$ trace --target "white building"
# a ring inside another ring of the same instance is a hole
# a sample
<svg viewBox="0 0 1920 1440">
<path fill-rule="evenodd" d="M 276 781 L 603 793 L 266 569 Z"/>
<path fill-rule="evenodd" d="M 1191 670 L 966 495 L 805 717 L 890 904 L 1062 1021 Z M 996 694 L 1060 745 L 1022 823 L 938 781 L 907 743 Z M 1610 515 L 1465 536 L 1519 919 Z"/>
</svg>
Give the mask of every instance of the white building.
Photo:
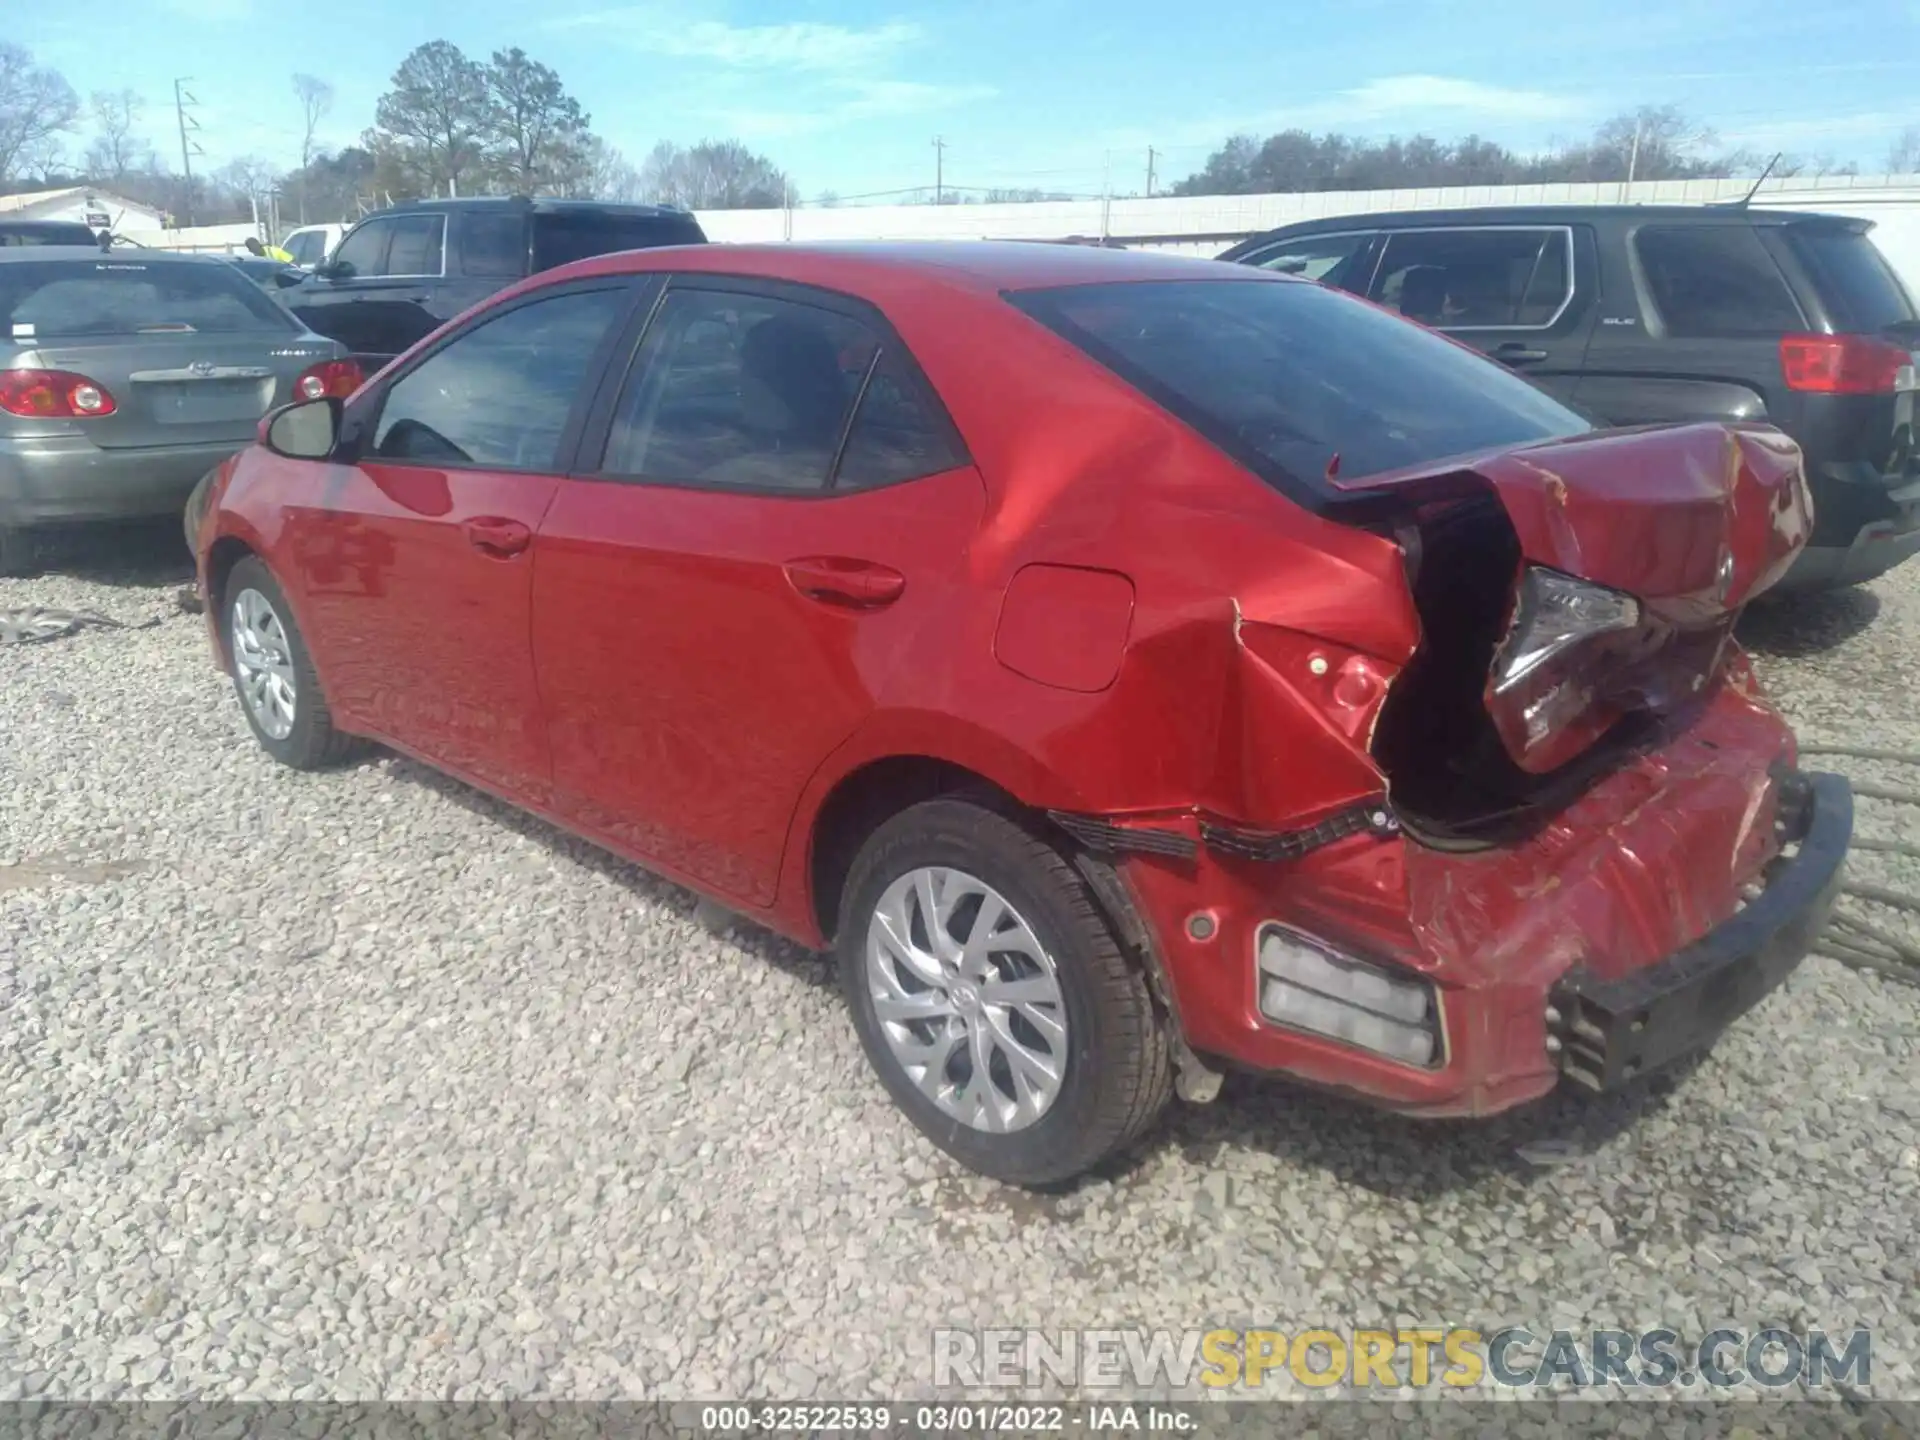
<svg viewBox="0 0 1920 1440">
<path fill-rule="evenodd" d="M 158 210 L 97 188 L 75 186 L 41 191 L 0 195 L 0 214 L 10 218 L 83 223 L 95 230 L 108 229 L 116 233 L 135 235 L 161 231 L 164 227 L 163 215 Z"/>
</svg>

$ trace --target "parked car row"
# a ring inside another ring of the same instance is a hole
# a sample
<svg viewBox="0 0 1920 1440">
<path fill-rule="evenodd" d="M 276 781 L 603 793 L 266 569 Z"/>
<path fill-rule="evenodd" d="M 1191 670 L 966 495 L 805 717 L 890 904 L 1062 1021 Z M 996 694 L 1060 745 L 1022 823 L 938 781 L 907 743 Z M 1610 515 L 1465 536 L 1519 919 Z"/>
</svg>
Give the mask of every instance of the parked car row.
<svg viewBox="0 0 1920 1440">
<path fill-rule="evenodd" d="M 856 248 L 686 246 L 608 255 L 537 274 L 468 311 L 356 389 L 279 409 L 197 494 L 192 538 L 214 651 L 262 748 L 291 767 L 322 767 L 375 740 L 494 793 L 812 946 L 834 948 L 854 1025 L 883 1086 L 932 1141 L 980 1172 L 1028 1185 L 1073 1177 L 1141 1137 L 1173 1093 L 1206 1100 L 1229 1065 L 1288 1075 L 1417 1115 L 1487 1115 L 1567 1084 L 1608 1092 L 1699 1050 L 1793 970 L 1833 904 L 1852 825 L 1846 782 L 1795 769 L 1793 735 L 1758 693 L 1731 631 L 1742 605 L 1786 575 L 1814 531 L 1799 449 L 1775 429 L 1710 423 L 1608 431 L 1512 370 L 1339 290 L 1271 270 L 1081 247 L 982 243 Z M 464 271 L 474 207 L 395 215 L 365 253 L 448 274 Z"/>
<path fill-rule="evenodd" d="M 1314 221 L 1283 228 L 1234 247 L 1221 258 L 1312 278 L 1360 294 L 1481 350 L 1563 400 L 1613 425 L 1706 421 L 1774 425 L 1800 443 L 1815 502 L 1815 534 L 1783 587 L 1809 590 L 1871 579 L 1920 551 L 1920 451 L 1915 444 L 1916 346 L 1920 346 L 1920 312 L 1860 220 L 1734 207 L 1562 206 L 1524 209 L 1409 212 Z"/>
</svg>

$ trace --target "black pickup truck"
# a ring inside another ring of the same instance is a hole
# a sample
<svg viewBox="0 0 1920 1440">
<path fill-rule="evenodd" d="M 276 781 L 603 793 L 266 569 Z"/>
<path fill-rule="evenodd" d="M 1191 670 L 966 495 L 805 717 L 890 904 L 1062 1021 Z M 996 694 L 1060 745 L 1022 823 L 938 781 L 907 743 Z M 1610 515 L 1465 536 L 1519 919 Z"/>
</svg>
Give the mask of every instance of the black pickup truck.
<svg viewBox="0 0 1920 1440">
<path fill-rule="evenodd" d="M 345 343 L 369 373 L 471 306 L 528 275 L 594 255 L 660 246 L 704 243 L 705 237 L 693 215 L 676 208 L 557 200 L 491 197 L 411 202 L 365 217 L 342 238 L 330 259 L 299 284 L 277 296 L 310 330 Z"/>
<path fill-rule="evenodd" d="M 1914 435 L 1920 321 L 1911 295 L 1870 240 L 1868 221 L 1734 206 L 1547 206 L 1351 215 L 1288 226 L 1240 243 L 1219 258 L 1294 273 L 1353 291 L 1480 349 L 1600 422 L 1621 425 L 1708 420 L 1773 424 L 1801 444 L 1815 510 L 1814 538 L 1778 589 L 1816 590 L 1872 579 L 1920 551 L 1920 461 Z"/>
</svg>

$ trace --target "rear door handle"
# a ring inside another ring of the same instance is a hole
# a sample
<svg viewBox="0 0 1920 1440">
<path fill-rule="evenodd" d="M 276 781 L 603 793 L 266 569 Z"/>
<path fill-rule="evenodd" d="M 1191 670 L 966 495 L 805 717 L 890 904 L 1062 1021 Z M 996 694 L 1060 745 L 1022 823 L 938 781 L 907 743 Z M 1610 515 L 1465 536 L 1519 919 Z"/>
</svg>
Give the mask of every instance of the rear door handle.
<svg viewBox="0 0 1920 1440">
<path fill-rule="evenodd" d="M 468 519 L 463 525 L 464 532 L 471 546 L 493 558 L 502 559 L 511 558 L 525 551 L 531 542 L 532 531 L 526 524 L 504 517 L 482 516 Z"/>
<path fill-rule="evenodd" d="M 783 567 L 787 577 L 801 595 L 822 603 L 860 609 L 875 608 L 893 603 L 904 593 L 905 578 L 900 572 L 879 563 L 846 557 L 816 556 L 791 560 Z"/>
<path fill-rule="evenodd" d="M 1506 364 L 1528 364 L 1540 362 L 1549 358 L 1547 351 L 1530 347 L 1520 342 L 1508 342 L 1497 347 L 1492 353 L 1495 358 Z"/>
</svg>

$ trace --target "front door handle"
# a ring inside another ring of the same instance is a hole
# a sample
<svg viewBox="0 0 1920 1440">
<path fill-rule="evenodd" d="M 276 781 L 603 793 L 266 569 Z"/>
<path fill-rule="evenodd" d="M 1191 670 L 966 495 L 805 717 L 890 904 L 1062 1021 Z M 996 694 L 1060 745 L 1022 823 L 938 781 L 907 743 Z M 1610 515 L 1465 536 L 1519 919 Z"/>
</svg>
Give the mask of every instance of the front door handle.
<svg viewBox="0 0 1920 1440">
<path fill-rule="evenodd" d="M 532 534 L 531 528 L 520 522 L 502 517 L 483 516 L 467 519 L 462 527 L 471 546 L 493 558 L 509 559 L 525 551 L 531 542 Z"/>
<path fill-rule="evenodd" d="M 1549 359 L 1547 351 L 1530 347 L 1520 342 L 1509 342 L 1498 346 L 1493 352 L 1493 357 L 1508 365 L 1537 363 Z"/>
<path fill-rule="evenodd" d="M 787 577 L 801 595 L 822 603 L 851 608 L 868 609 L 888 605 L 899 599 L 905 588 L 905 576 L 890 567 L 874 562 L 839 556 L 815 556 L 788 561 L 784 567 Z"/>
</svg>

